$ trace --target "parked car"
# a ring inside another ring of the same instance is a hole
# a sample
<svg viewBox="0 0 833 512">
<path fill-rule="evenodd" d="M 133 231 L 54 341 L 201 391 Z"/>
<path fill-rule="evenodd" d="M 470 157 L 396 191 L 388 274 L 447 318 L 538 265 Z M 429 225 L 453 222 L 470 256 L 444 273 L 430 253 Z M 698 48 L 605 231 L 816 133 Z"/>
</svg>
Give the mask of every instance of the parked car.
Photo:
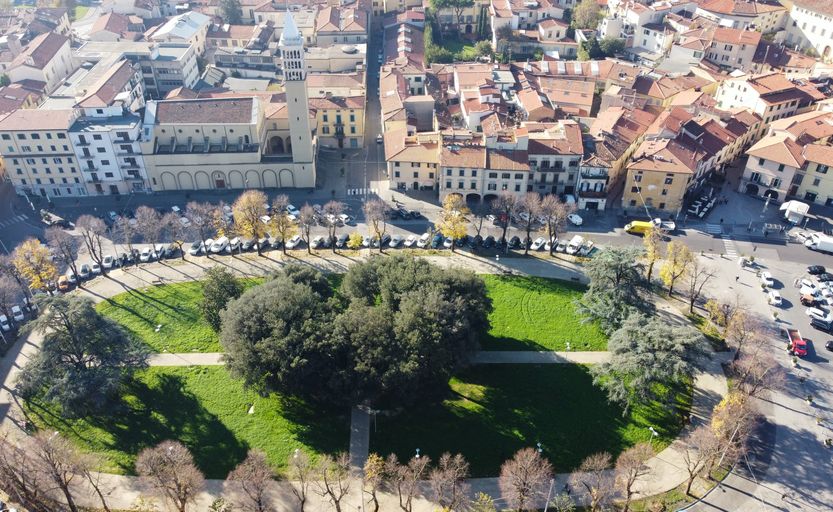
<svg viewBox="0 0 833 512">
<path fill-rule="evenodd" d="M 201 251 L 203 246 L 202 242 L 198 241 L 196 241 L 191 244 L 189 249 L 188 251 L 189 255 L 195 256 L 199 254 L 200 254 Z"/>
<path fill-rule="evenodd" d="M 569 222 L 576 226 L 580 226 L 583 224 L 583 220 L 581 216 L 575 213 L 570 213 L 572 214 L 569 214 L 567 218 L 568 218 Z"/>
<path fill-rule="evenodd" d="M 241 248 L 242 243 L 240 237 L 235 237 L 230 240 L 228 245 L 226 249 L 227 252 L 232 253 L 239 252 Z"/>
<path fill-rule="evenodd" d="M 229 238 L 222 236 L 213 242 L 213 243 L 210 247 L 210 251 L 216 254 L 225 251 L 228 246 L 229 242 Z"/>
<path fill-rule="evenodd" d="M 89 279 L 91 275 L 91 269 L 89 265 L 89 264 L 84 263 L 86 264 L 82 264 L 78 271 L 80 280 L 81 279 Z"/>
<path fill-rule="evenodd" d="M 117 213 L 114 211 L 109 211 L 108 214 L 108 218 L 110 222 L 115 222 L 118 217 Z"/>
<path fill-rule="evenodd" d="M 542 237 L 537 237 L 532 243 L 530 247 L 531 250 L 536 251 L 541 250 L 544 246 L 546 242 L 546 239 Z"/>
<path fill-rule="evenodd" d="M 147 247 L 143 248 L 140 254 L 140 262 L 148 262 L 153 260 L 153 252 L 151 247 Z"/>
<path fill-rule="evenodd" d="M 24 314 L 20 306 L 16 305 L 14 305 L 11 309 L 11 313 L 15 322 L 21 322 L 26 319 L 25 318 Z"/>
<path fill-rule="evenodd" d="M 269 248 L 274 249 L 280 249 L 283 245 L 283 240 L 278 237 L 274 237 L 276 238 L 266 239 L 266 241 L 264 246 L 264 250 Z"/>
<path fill-rule="evenodd" d="M 355 220 L 352 216 L 345 214 L 341 214 L 340 213 L 339 218 L 344 225 L 348 225 L 352 224 L 356 221 Z"/>
<path fill-rule="evenodd" d="M 390 241 L 392 237 L 388 234 L 384 234 L 382 237 L 381 242 L 380 242 L 382 247 L 389 245 Z M 376 242 L 373 247 L 379 247 L 379 242 L 374 237 L 374 242 Z"/>
<path fill-rule="evenodd" d="M 452 246 L 453 245 L 454 245 L 451 237 L 445 237 L 443 241 L 443 247 L 447 249 L 451 248 Z"/>
<path fill-rule="evenodd" d="M 102 272 L 102 268 L 100 264 L 94 261 L 91 265 L 91 271 L 92 275 L 100 275 Z"/>
<path fill-rule="evenodd" d="M 310 244 L 312 249 L 316 249 L 323 248 L 325 247 L 326 237 L 322 236 L 315 236 L 317 237 L 313 238 Z"/>
<path fill-rule="evenodd" d="M 295 235 L 286 242 L 286 248 L 289 249 L 294 249 L 300 247 L 301 243 L 302 243 L 302 239 L 300 235 Z"/>
<path fill-rule="evenodd" d="M 800 300 L 801 304 L 808 307 L 812 307 L 816 305 L 817 301 L 815 297 L 811 295 L 807 294 L 804 294 L 800 296 Z"/>
<path fill-rule="evenodd" d="M 768 287 L 770 287 L 774 286 L 774 280 L 771 273 L 767 271 L 765 271 L 760 274 L 760 280 L 762 284 Z"/>
<path fill-rule="evenodd" d="M 813 318 L 827 322 L 833 320 L 828 313 L 821 309 L 814 307 L 810 307 L 805 310 L 805 313 L 811 318 Z"/>
<path fill-rule="evenodd" d="M 43 295 L 36 293 L 34 297 L 30 299 L 26 297 L 23 298 L 23 307 L 24 311 L 27 311 L 31 313 L 35 313 L 38 309 L 37 300 L 38 295 Z"/>
<path fill-rule="evenodd" d="M 165 246 L 163 251 L 164 257 L 168 259 L 173 258 L 177 256 L 179 252 L 179 246 L 174 243 L 170 243 Z"/>
<path fill-rule="evenodd" d="M 509 241 L 508 245 L 510 249 L 516 249 L 520 248 L 521 242 L 520 238 L 517 236 L 513 236 Z"/>
<path fill-rule="evenodd" d="M 72 284 L 73 284 L 77 283 L 78 279 L 77 275 L 75 273 L 72 269 L 69 269 L 66 274 L 67 281 Z"/>
<path fill-rule="evenodd" d="M 241 241 L 241 249 L 244 251 L 248 251 L 252 250 L 255 242 L 253 239 L 249 238 L 243 238 Z"/>
<path fill-rule="evenodd" d="M 431 241 L 431 248 L 433 249 L 437 249 L 441 247 L 444 242 L 444 238 L 441 234 L 437 233 L 439 234 L 435 234 Z"/>
<path fill-rule="evenodd" d="M 475 235 L 474 237 L 470 237 L 468 238 L 468 242 L 467 244 L 470 249 L 475 250 L 480 246 L 481 246 L 483 241 L 483 237 L 479 235 Z"/>
<path fill-rule="evenodd" d="M 336 247 L 339 248 L 344 248 L 349 240 L 349 235 L 346 233 L 342 233 L 338 238 L 336 242 Z"/>
<path fill-rule="evenodd" d="M 300 210 L 295 207 L 294 205 L 290 204 L 286 206 L 286 212 L 290 215 L 297 217 L 300 215 Z"/>
<path fill-rule="evenodd" d="M 833 274 L 824 272 L 824 273 L 819 274 L 816 276 L 817 280 L 821 283 L 824 283 L 833 282 Z"/>
<path fill-rule="evenodd" d="M 102 260 L 102 266 L 106 269 L 110 269 L 114 267 L 116 261 L 113 255 L 109 254 L 104 256 Z"/>
<path fill-rule="evenodd" d="M 403 243 L 404 239 L 403 235 L 396 234 L 391 237 L 391 238 L 388 244 L 389 247 L 393 248 L 397 248 Z"/>
<path fill-rule="evenodd" d="M 487 249 L 494 247 L 495 243 L 495 237 L 491 235 L 488 235 L 483 241 L 482 246 Z"/>
<path fill-rule="evenodd" d="M 426 233 L 422 234 L 416 243 L 418 248 L 425 248 L 429 244 L 431 239 L 431 235 L 430 234 L 426 232 Z"/>
<path fill-rule="evenodd" d="M 416 235 L 412 234 L 405 239 L 403 243 L 404 247 L 409 248 L 413 247 L 417 242 L 418 238 Z"/>
<path fill-rule="evenodd" d="M 821 274 L 826 272 L 826 268 L 824 266 L 820 265 L 812 265 L 807 267 L 807 272 L 811 275 L 816 275 Z"/>
<path fill-rule="evenodd" d="M 9 332 L 11 329 L 11 325 L 8 319 L 5 315 L 0 315 L 0 329 L 5 332 Z"/>
<path fill-rule="evenodd" d="M 767 295 L 768 295 L 767 299 L 769 304 L 775 306 L 781 306 L 782 302 L 782 298 L 779 292 L 774 290 L 770 290 Z"/>
<path fill-rule="evenodd" d="M 831 351 L 833 351 L 833 340 L 829 340 L 831 341 L 827 341 L 825 345 L 826 350 Z"/>
<path fill-rule="evenodd" d="M 57 289 L 62 292 L 68 291 L 71 287 L 71 284 L 67 276 L 63 275 L 58 278 Z"/>
<path fill-rule="evenodd" d="M 258 239 L 257 244 L 257 248 L 262 252 L 266 250 L 270 249 L 270 239 L 268 235 Z"/>
<path fill-rule="evenodd" d="M 815 328 L 824 332 L 830 333 L 833 332 L 833 322 L 829 322 L 815 318 L 810 318 L 810 325 Z"/>
</svg>

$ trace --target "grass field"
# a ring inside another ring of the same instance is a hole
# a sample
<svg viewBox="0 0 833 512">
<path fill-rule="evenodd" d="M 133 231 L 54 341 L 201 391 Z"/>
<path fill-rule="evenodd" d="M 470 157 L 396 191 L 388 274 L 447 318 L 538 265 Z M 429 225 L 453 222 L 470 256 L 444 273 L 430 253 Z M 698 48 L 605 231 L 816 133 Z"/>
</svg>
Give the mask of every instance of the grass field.
<svg viewBox="0 0 833 512">
<path fill-rule="evenodd" d="M 88 6 L 80 5 L 76 5 L 75 7 L 74 14 L 74 18 L 75 20 L 79 20 L 83 18 L 89 10 L 91 8 Z"/>
<path fill-rule="evenodd" d="M 276 396 L 260 397 L 256 392 L 244 390 L 241 381 L 232 379 L 223 367 L 193 367 L 189 368 L 154 368 L 141 372 L 132 384 L 127 386 L 121 404 L 105 417 L 77 420 L 63 420 L 38 404 L 31 407 L 39 426 L 63 432 L 89 450 L 102 455 L 110 472 L 132 474 L 136 455 L 142 449 L 168 439 L 178 439 L 190 448 L 199 466 L 209 478 L 225 478 L 230 470 L 243 459 L 249 448 L 258 448 L 266 453 L 271 464 L 281 472 L 294 448 L 301 448 L 311 454 L 337 452 L 348 448 L 349 432 L 347 415 L 338 412 L 314 410 L 296 401 L 285 401 Z M 247 414 L 252 405 L 253 414 Z"/>
<path fill-rule="evenodd" d="M 614 456 L 639 441 L 650 441 L 649 425 L 661 434 L 653 443 L 658 450 L 670 443 L 682 427 L 681 414 L 662 402 L 638 408 L 625 417 L 620 408 L 607 402 L 605 394 L 593 385 L 587 368 L 580 365 L 484 365 L 474 367 L 451 381 L 449 395 L 444 402 L 390 418 L 378 416 L 378 432 L 371 432 L 371 451 L 386 455 L 392 452 L 403 458 L 411 458 L 417 448 L 434 460 L 445 451 L 462 453 L 470 463 L 472 476 L 496 476 L 502 463 L 521 447 L 535 446 L 538 441 L 557 472 L 574 470 L 586 456 L 599 451 L 610 451 Z M 687 411 L 690 407 L 690 393 L 680 393 L 674 398 L 678 409 Z"/>
<path fill-rule="evenodd" d="M 218 336 L 205 321 L 199 309 L 199 305 L 202 298 L 201 282 L 184 282 L 156 286 L 140 290 L 129 291 L 107 299 L 97 306 L 98 311 L 118 322 L 132 335 L 144 341 L 153 351 L 178 353 L 193 352 L 217 352 L 221 350 Z M 243 279 L 244 286 L 248 287 L 260 283 L 263 279 Z M 157 325 L 163 326 L 156 332 Z"/>
<path fill-rule="evenodd" d="M 566 350 L 566 343 L 570 343 L 571 350 L 588 351 L 606 350 L 607 342 L 606 337 L 596 323 L 586 323 L 576 314 L 574 301 L 580 298 L 584 290 L 582 286 L 562 281 L 537 277 L 515 276 L 483 275 L 488 291 L 493 303 L 493 311 L 490 315 L 491 329 L 488 337 L 481 343 L 483 350 Z"/>
</svg>

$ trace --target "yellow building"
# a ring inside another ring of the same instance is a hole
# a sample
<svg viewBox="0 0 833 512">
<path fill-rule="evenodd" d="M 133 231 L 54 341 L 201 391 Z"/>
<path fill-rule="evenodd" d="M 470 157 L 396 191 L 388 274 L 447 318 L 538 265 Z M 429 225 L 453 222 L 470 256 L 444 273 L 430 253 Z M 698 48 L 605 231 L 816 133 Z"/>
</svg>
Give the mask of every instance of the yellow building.
<svg viewBox="0 0 833 512">
<path fill-rule="evenodd" d="M 334 96 L 319 98 L 309 98 L 310 108 L 316 111 L 317 134 L 321 145 L 330 147 L 347 148 L 358 148 L 364 146 L 365 130 L 364 126 L 365 118 L 365 96 L 340 97 Z"/>
<path fill-rule="evenodd" d="M 671 139 L 658 139 L 643 142 L 634 154 L 633 160 L 628 166 L 622 201 L 625 208 L 638 210 L 646 208 L 665 213 L 676 213 L 680 211 L 685 193 L 697 167 L 697 153 Z"/>
<path fill-rule="evenodd" d="M 405 130 L 385 131 L 385 157 L 391 189 L 405 190 L 434 189 L 438 178 L 440 155 L 440 134 L 436 132 L 427 132 L 406 136 Z"/>
<path fill-rule="evenodd" d="M 820 144 L 810 144 L 804 147 L 803 155 L 805 159 L 804 167 L 798 170 L 793 178 L 793 183 L 799 187 L 793 195 L 804 202 L 813 203 L 829 206 L 833 204 L 833 164 L 833 147 Z"/>
</svg>

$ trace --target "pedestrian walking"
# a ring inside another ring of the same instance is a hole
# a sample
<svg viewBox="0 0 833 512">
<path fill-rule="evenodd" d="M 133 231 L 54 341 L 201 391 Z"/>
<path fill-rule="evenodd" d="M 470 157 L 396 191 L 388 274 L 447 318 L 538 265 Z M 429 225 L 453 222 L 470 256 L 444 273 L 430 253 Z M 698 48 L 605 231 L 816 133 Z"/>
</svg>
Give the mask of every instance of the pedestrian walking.
<svg viewBox="0 0 833 512">
<path fill-rule="evenodd" d="M 736 279 L 735 279 L 737 283 L 739 281 L 739 277 L 741 276 L 737 275 L 736 274 Z"/>
</svg>

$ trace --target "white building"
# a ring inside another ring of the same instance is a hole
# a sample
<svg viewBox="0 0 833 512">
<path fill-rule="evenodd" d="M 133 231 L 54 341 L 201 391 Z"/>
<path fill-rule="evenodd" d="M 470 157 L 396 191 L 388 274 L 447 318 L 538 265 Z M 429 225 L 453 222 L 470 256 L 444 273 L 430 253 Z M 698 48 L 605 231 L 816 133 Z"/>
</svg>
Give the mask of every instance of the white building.
<svg viewBox="0 0 833 512">
<path fill-rule="evenodd" d="M 785 42 L 788 47 L 798 46 L 803 49 L 812 48 L 828 63 L 833 57 L 830 52 L 833 47 L 833 4 L 811 0 L 796 0 L 793 4 L 790 14 L 791 21 L 787 27 L 787 34 Z"/>
<path fill-rule="evenodd" d="M 186 43 L 192 45 L 198 57 L 202 56 L 205 51 L 208 28 L 211 24 L 211 18 L 198 12 L 190 11 L 185 13 L 171 18 L 164 24 L 148 35 L 148 40 L 156 42 L 165 42 Z"/>
<path fill-rule="evenodd" d="M 62 35 L 50 32 L 36 36 L 12 62 L 6 72 L 12 82 L 18 82 L 26 80 L 31 80 L 45 83 L 44 92 L 48 94 L 54 90 L 74 69 L 71 57 L 70 39 Z"/>
</svg>

